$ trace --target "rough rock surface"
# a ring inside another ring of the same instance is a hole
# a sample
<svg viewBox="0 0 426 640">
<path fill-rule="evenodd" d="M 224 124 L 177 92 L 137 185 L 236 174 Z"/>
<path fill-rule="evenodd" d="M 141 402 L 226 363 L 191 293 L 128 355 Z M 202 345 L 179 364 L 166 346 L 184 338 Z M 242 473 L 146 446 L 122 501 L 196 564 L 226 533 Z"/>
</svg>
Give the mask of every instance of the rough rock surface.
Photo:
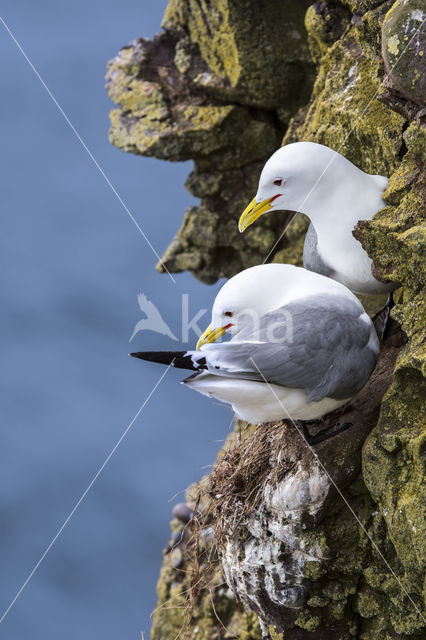
<svg viewBox="0 0 426 640">
<path fill-rule="evenodd" d="M 233 498 L 228 507 L 221 498 L 215 512 L 217 527 L 225 532 L 217 538 L 226 578 L 246 606 L 257 612 L 266 630 L 270 624 L 286 638 L 338 639 L 355 637 L 378 638 L 385 628 L 378 625 L 373 612 L 369 613 L 367 622 L 362 620 L 366 600 L 371 602 L 372 593 L 366 598 L 370 576 L 377 570 L 386 578 L 399 607 L 389 610 L 394 628 L 401 631 L 403 617 L 409 617 L 413 609 L 379 554 L 390 560 L 390 548 L 375 533 L 382 526 L 383 517 L 366 488 L 360 475 L 362 446 L 366 436 L 376 423 L 382 396 L 391 380 L 393 363 L 401 347 L 402 334 L 394 336 L 385 343 L 379 364 L 368 386 L 349 405 L 324 419 L 320 429 L 347 422 L 354 424 L 350 429 L 315 447 L 316 457 L 301 440 L 293 425 L 261 425 L 252 437 L 258 443 L 262 436 L 269 445 L 267 471 L 262 475 L 256 468 L 253 480 L 260 488 L 257 503 L 252 505 L 246 495 L 239 497 L 231 469 L 226 470 L 226 483 L 234 482 Z M 257 465 L 260 453 L 244 465 Z M 219 474 L 213 470 L 213 480 Z"/>
<path fill-rule="evenodd" d="M 422 106 L 426 106 L 426 60 L 425 56 L 426 50 L 426 4 L 421 0 L 398 0 L 388 12 L 383 23 L 382 32 L 382 51 L 388 77 L 388 85 L 402 93 L 406 99 Z"/>
<path fill-rule="evenodd" d="M 272 0 L 267 3 L 248 2 L 241 0 L 218 0 L 213 3 L 195 0 L 175 0 L 170 2 L 163 21 L 163 32 L 151 40 L 139 39 L 124 47 L 108 65 L 107 86 L 110 96 L 120 107 L 111 113 L 110 141 L 125 151 L 176 161 L 194 159 L 194 169 L 186 183 L 188 190 L 202 201 L 200 205 L 187 210 L 181 227 L 162 260 L 170 272 L 189 270 L 202 280 L 211 283 L 224 276 L 229 277 L 246 267 L 262 262 L 272 248 L 288 216 L 279 214 L 241 236 L 237 228 L 238 217 L 255 193 L 259 173 L 265 161 L 280 144 L 290 117 L 308 100 L 314 76 L 314 67 L 309 54 L 303 17 L 310 0 Z M 284 238 L 280 245 L 289 245 L 290 240 Z"/>
<path fill-rule="evenodd" d="M 287 640 L 392 640 L 419 640 L 426 634 L 421 611 L 425 555 L 424 487 L 426 370 L 425 351 L 425 156 L 424 93 L 416 72 L 423 62 L 422 48 L 407 37 L 407 9 L 416 11 L 416 0 L 326 0 L 313 3 L 172 0 L 166 13 L 163 34 L 150 41 L 136 41 L 108 65 L 109 94 L 121 107 L 112 113 L 111 141 L 126 150 L 175 160 L 193 158 L 196 165 L 187 185 L 202 203 L 185 214 L 183 225 L 164 258 L 170 270 L 188 269 L 207 283 L 264 259 L 278 240 L 270 260 L 300 263 L 306 221 L 299 214 L 291 224 L 284 241 L 279 237 L 287 215 L 265 217 L 240 237 L 234 221 L 254 192 L 262 162 L 281 141 L 312 140 L 338 150 L 365 171 L 391 177 L 384 198 L 387 206 L 368 222 L 360 222 L 354 232 L 372 258 L 377 278 L 402 282 L 392 314 L 403 330 L 386 341 L 378 369 L 355 401 L 312 429 L 348 420 L 355 426 L 316 448 L 319 458 L 342 492 L 347 504 L 291 426 L 280 424 L 237 430 L 221 453 L 212 474 L 188 492 L 189 507 L 196 515 L 189 523 L 173 520 L 174 540 L 166 552 L 158 586 L 159 606 L 154 616 L 153 640 L 173 640 L 178 634 L 191 640 L 223 639 L 258 640 L 263 636 L 255 615 L 262 621 L 264 635 Z M 407 42 L 409 73 L 398 76 L 401 59 L 395 68 L 395 35 L 401 52 Z M 302 27 L 306 7 L 305 27 L 316 75 L 311 97 L 307 96 L 312 68 Z M 258 7 L 268 4 L 273 8 L 260 16 Z"/>
</svg>

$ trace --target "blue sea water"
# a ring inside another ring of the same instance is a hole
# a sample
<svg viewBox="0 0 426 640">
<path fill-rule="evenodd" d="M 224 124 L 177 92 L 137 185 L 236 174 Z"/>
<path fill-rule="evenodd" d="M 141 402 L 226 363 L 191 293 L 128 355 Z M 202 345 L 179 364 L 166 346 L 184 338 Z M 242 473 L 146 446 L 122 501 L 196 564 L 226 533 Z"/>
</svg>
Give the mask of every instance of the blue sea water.
<svg viewBox="0 0 426 640">
<path fill-rule="evenodd" d="M 136 295 L 143 291 L 159 309 L 176 336 L 180 334 L 182 293 L 188 293 L 191 314 L 210 306 L 219 285 L 207 287 L 188 274 L 175 275 L 176 283 L 155 271 L 155 256 L 99 173 L 4 27 L 0 25 L 2 99 L 0 103 L 1 149 L 0 189 L 2 205 L 0 248 L 1 431 L 0 436 L 0 612 L 1 618 L 164 370 L 128 357 L 129 350 L 176 348 L 177 342 L 151 332 L 140 332 L 129 346 L 132 329 L 141 316 Z M 228 430 L 232 413 L 178 384 L 184 374 L 170 370 L 0 624 L 0 637 L 9 640 L 141 639 L 141 631 L 148 635 L 163 547 L 167 542 L 172 505 L 184 496 L 172 497 L 206 472 Z M 1 15 L 161 256 L 179 226 L 185 208 L 194 201 L 182 186 L 192 164 L 172 164 L 122 153 L 107 142 L 108 110 L 113 107 L 104 88 L 105 63 L 129 40 L 158 32 L 166 1 L 98 0 L 2 0 Z M 206 313 L 199 325 L 205 326 L 209 319 Z"/>
</svg>

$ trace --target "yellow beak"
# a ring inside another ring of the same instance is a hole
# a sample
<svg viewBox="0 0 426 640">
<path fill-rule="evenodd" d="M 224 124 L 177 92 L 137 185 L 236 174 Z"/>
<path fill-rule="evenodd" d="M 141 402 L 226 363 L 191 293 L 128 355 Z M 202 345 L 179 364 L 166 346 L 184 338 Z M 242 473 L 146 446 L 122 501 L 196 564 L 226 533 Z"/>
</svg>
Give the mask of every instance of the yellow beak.
<svg viewBox="0 0 426 640">
<path fill-rule="evenodd" d="M 199 350 L 204 344 L 213 343 L 226 332 L 230 325 L 228 325 L 212 330 L 211 325 L 209 325 L 199 339 L 196 346 L 196 350 Z"/>
<path fill-rule="evenodd" d="M 261 216 L 265 213 L 272 208 L 272 201 L 275 200 L 275 197 L 261 201 L 260 203 L 256 203 L 256 198 L 253 199 L 244 211 L 241 216 L 239 220 L 239 231 L 242 232 L 248 227 L 252 224 Z"/>
</svg>

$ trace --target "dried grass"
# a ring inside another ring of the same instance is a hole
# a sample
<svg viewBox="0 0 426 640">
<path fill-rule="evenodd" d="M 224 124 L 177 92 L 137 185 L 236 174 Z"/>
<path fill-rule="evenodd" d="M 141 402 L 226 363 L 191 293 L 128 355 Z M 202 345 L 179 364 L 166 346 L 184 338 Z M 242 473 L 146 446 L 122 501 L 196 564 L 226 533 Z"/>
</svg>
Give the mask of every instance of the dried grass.
<svg viewBox="0 0 426 640">
<path fill-rule="evenodd" d="M 185 564 L 190 568 L 189 585 L 186 593 L 185 620 L 183 632 L 185 639 L 196 607 L 207 590 L 216 616 L 222 628 L 224 622 L 216 615 L 213 592 L 218 585 L 211 582 L 217 574 L 220 552 L 229 537 L 233 535 L 242 521 L 260 506 L 264 484 L 267 478 L 278 483 L 282 477 L 295 462 L 295 456 L 289 463 L 289 456 L 283 452 L 288 449 L 288 429 L 293 428 L 282 422 L 262 424 L 255 429 L 251 435 L 236 440 L 213 467 L 207 482 L 202 484 L 198 493 L 194 510 L 194 516 L 190 523 L 191 535 L 186 545 L 185 556 Z M 206 527 L 214 527 L 214 539 L 207 544 L 202 540 L 205 536 Z"/>
<path fill-rule="evenodd" d="M 219 548 L 223 547 L 227 539 L 234 534 L 240 523 L 260 506 L 264 487 L 267 479 L 271 482 L 278 483 L 286 472 L 295 465 L 297 458 L 293 456 L 292 462 L 288 454 L 289 439 L 287 430 L 292 427 L 282 422 L 276 423 L 266 423 L 257 427 L 253 434 L 235 445 L 227 451 L 219 462 L 214 466 L 210 475 L 207 492 L 209 500 L 209 512 L 213 515 L 215 531 L 215 541 Z"/>
</svg>

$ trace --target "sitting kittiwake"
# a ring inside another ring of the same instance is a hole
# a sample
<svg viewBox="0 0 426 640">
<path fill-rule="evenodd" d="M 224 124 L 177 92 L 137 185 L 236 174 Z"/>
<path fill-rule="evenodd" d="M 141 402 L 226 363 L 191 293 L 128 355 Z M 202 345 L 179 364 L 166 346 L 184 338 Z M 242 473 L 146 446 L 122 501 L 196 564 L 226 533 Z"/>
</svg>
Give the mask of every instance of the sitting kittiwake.
<svg viewBox="0 0 426 640">
<path fill-rule="evenodd" d="M 289 210 L 305 214 L 311 222 L 306 236 L 303 257 L 305 268 L 337 280 L 357 294 L 378 294 L 388 292 L 398 287 L 397 283 L 382 283 L 373 276 L 371 260 L 352 232 L 358 221 L 371 219 L 373 215 L 385 206 L 382 196 L 389 180 L 383 176 L 366 174 L 337 152 L 323 145 L 310 142 L 299 142 L 286 145 L 276 151 L 266 163 L 261 173 L 257 194 L 240 217 L 239 228 L 242 232 L 263 214 L 277 210 Z"/>
<path fill-rule="evenodd" d="M 247 269 L 227 281 L 218 293 L 213 306 L 211 323 L 199 340 L 195 351 L 181 352 L 139 352 L 130 355 L 143 359 L 195 370 L 195 374 L 184 380 L 185 385 L 199 392 L 231 404 L 237 416 L 251 423 L 259 423 L 289 418 L 304 420 L 316 419 L 344 404 L 365 385 L 375 367 L 379 351 L 379 343 L 371 320 L 356 297 L 342 284 L 321 275 L 288 264 L 266 264 Z M 223 335 L 230 335 L 230 341 L 216 342 Z"/>
</svg>

